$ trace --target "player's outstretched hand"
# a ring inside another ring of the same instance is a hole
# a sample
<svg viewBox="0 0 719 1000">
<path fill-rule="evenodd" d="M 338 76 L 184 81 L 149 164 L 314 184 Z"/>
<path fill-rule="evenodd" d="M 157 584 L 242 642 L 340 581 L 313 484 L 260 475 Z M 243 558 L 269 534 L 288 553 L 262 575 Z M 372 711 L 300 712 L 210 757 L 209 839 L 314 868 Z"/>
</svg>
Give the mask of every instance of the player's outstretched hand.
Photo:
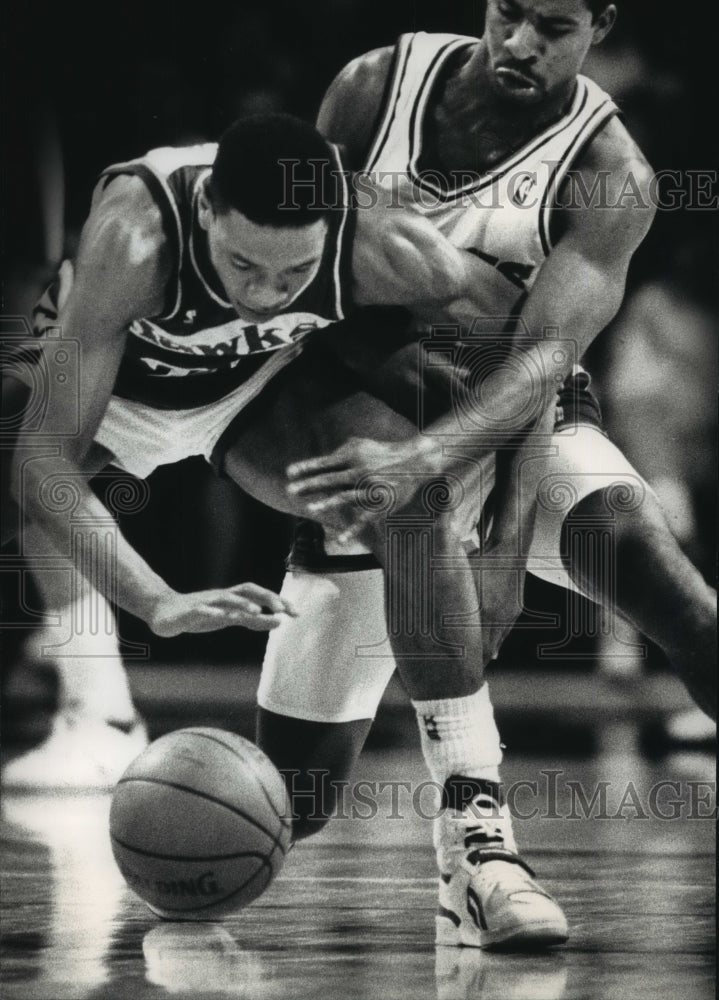
<svg viewBox="0 0 719 1000">
<path fill-rule="evenodd" d="M 290 603 L 271 591 L 252 583 L 243 583 L 227 589 L 214 589 L 183 594 L 174 591 L 162 596 L 156 604 L 152 618 L 148 623 L 156 635 L 170 637 L 183 633 L 202 633 L 216 631 L 229 626 L 240 626 L 257 631 L 268 631 L 278 627 L 287 615 L 294 617 L 298 614 Z"/>
<path fill-rule="evenodd" d="M 363 527 L 373 516 L 389 509 L 401 509 L 409 503 L 423 484 L 441 471 L 442 455 L 434 442 L 420 437 L 404 442 L 381 442 L 367 438 L 352 437 L 332 453 L 292 464 L 286 471 L 289 482 L 287 488 L 289 495 L 303 502 L 306 516 L 342 529 L 340 541 L 346 541 L 358 535 Z"/>
</svg>

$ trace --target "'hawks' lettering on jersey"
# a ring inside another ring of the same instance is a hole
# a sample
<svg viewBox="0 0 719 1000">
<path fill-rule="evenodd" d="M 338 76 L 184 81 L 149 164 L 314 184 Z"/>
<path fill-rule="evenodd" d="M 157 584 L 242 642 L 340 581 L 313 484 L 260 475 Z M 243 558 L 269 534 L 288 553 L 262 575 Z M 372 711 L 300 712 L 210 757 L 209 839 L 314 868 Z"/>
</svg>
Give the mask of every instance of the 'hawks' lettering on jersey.
<svg viewBox="0 0 719 1000">
<path fill-rule="evenodd" d="M 416 186 L 415 206 L 456 246 L 475 254 L 494 266 L 497 275 L 498 315 L 532 287 L 542 263 L 550 251 L 550 217 L 558 189 L 580 153 L 618 110 L 612 100 L 592 80 L 579 75 L 573 100 L 567 112 L 511 156 L 484 174 L 460 174 L 451 188 L 423 165 L 424 118 L 434 85 L 450 58 L 478 41 L 472 37 L 421 33 L 403 35 L 396 45 L 392 76 L 386 91 L 387 98 L 365 167 L 382 182 L 383 171 L 390 178 L 400 172 L 409 176 Z"/>
<path fill-rule="evenodd" d="M 231 305 L 210 262 L 205 233 L 198 223 L 198 196 L 215 159 L 217 144 L 211 143 L 183 148 L 159 148 L 140 158 L 107 168 L 100 177 L 108 180 L 120 175 L 136 175 L 144 181 L 161 213 L 174 264 L 166 290 L 163 314 L 134 321 L 128 329 L 127 345 L 112 394 L 162 409 L 186 409 L 208 404 L 228 394 L 265 367 L 268 379 L 297 355 L 302 340 L 309 332 L 343 319 L 350 292 L 351 238 L 346 188 L 342 208 L 330 213 L 329 228 L 322 264 L 315 278 L 285 310 L 258 324 L 241 319 Z M 56 288 L 51 288 L 36 308 L 35 323 L 37 333 L 56 319 Z M 339 183 L 346 184 L 338 149 L 332 146 Z"/>
</svg>

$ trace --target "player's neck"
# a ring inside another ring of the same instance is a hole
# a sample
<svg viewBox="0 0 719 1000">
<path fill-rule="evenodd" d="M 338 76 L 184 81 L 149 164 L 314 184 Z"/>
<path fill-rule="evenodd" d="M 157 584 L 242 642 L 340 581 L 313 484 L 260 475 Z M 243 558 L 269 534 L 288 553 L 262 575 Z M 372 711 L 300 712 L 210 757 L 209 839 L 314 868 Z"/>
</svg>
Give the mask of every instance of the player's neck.
<svg viewBox="0 0 719 1000">
<path fill-rule="evenodd" d="M 433 117 L 436 150 L 442 150 L 442 166 L 448 170 L 470 169 L 482 172 L 491 168 L 523 146 L 566 112 L 575 92 L 576 80 L 572 80 L 559 92 L 551 95 L 541 103 L 525 106 L 501 99 L 490 81 L 487 49 L 481 39 L 461 60 L 452 65 L 444 79 L 439 82 Z"/>
</svg>

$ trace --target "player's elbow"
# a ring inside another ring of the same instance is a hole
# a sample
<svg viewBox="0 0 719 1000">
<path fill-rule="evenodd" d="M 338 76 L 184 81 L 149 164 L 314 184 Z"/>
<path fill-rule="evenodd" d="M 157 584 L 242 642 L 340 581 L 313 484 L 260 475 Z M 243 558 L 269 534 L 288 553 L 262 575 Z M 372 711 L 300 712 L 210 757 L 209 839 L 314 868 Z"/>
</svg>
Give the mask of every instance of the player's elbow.
<svg viewBox="0 0 719 1000">
<path fill-rule="evenodd" d="M 650 229 L 656 214 L 656 177 L 650 165 L 644 158 L 634 158 L 628 169 L 621 175 L 614 179 L 617 189 L 610 193 L 619 207 L 621 216 L 621 225 L 610 226 L 606 232 L 611 239 L 611 244 L 620 255 L 623 246 L 630 257 L 644 239 Z"/>
</svg>

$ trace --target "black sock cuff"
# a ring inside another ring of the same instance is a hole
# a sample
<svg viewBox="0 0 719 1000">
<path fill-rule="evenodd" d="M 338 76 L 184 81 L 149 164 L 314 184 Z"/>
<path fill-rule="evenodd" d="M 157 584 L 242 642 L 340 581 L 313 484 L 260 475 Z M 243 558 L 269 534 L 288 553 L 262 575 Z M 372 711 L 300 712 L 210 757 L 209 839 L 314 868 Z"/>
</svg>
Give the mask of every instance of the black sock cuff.
<svg viewBox="0 0 719 1000">
<path fill-rule="evenodd" d="M 461 811 L 479 795 L 485 796 L 493 800 L 499 808 L 505 805 L 505 798 L 502 784 L 488 779 L 466 777 L 459 775 L 452 775 L 446 780 L 442 794 L 442 807 Z"/>
</svg>

